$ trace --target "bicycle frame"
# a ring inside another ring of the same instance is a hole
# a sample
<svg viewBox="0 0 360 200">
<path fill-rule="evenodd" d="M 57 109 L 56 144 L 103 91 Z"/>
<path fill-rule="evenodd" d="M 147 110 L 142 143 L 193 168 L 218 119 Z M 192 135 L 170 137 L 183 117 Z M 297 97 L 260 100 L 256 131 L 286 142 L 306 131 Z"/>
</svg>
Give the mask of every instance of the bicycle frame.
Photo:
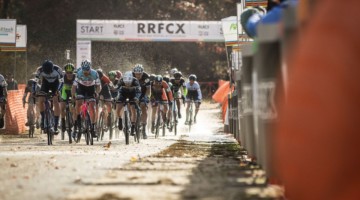
<svg viewBox="0 0 360 200">
<path fill-rule="evenodd" d="M 45 113 L 44 122 L 44 130 L 46 131 L 48 140 L 48 145 L 52 145 L 53 135 L 51 129 L 54 125 L 54 117 L 52 108 L 53 106 L 52 102 L 52 98 L 54 97 L 51 91 L 48 92 L 50 93 L 45 94 L 45 103 L 44 101 L 45 106 L 44 115 Z"/>
<path fill-rule="evenodd" d="M 88 144 L 93 145 L 93 138 L 91 132 L 90 134 L 91 128 L 91 123 L 90 114 L 88 110 L 89 105 L 88 105 L 90 100 L 94 98 L 84 98 L 86 97 L 80 99 L 84 100 L 80 108 L 81 124 L 81 125 L 79 128 L 79 132 L 77 140 L 77 142 L 80 142 L 81 137 L 82 133 L 84 133 L 87 146 Z"/>
<path fill-rule="evenodd" d="M 129 143 L 129 140 L 131 124 L 131 120 L 130 113 L 129 104 L 134 102 L 135 101 L 130 101 L 127 98 L 125 102 L 123 102 L 124 105 L 123 109 L 124 109 L 123 113 L 124 117 L 123 116 L 124 122 L 123 120 L 124 125 L 125 141 L 126 145 L 130 144 Z M 140 107 L 136 104 L 135 103 L 136 114 L 137 114 L 136 118 L 135 129 L 136 133 L 133 139 L 139 143 L 140 141 L 140 130 L 139 130 L 141 111 Z"/>
</svg>

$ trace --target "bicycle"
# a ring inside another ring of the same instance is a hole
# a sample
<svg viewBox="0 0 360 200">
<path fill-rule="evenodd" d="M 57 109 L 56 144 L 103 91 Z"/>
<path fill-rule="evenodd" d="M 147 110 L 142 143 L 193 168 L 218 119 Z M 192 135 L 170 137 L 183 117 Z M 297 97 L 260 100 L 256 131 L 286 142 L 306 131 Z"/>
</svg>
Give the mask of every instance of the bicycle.
<svg viewBox="0 0 360 200">
<path fill-rule="evenodd" d="M 96 99 L 92 98 L 82 97 L 83 98 L 79 98 L 84 101 L 83 102 L 81 106 L 81 109 L 80 114 L 81 120 L 79 128 L 79 132 L 77 136 L 77 141 L 75 142 L 79 143 L 81 139 L 81 135 L 84 134 L 86 143 L 88 145 L 93 145 L 93 136 L 91 133 L 91 123 L 90 114 L 88 110 L 89 102 L 89 101 L 93 101 Z"/>
<path fill-rule="evenodd" d="M 130 103 L 134 103 L 134 101 L 130 101 L 127 98 L 125 102 L 123 102 L 124 106 L 123 119 L 124 119 L 123 123 L 124 123 L 123 129 L 125 136 L 125 142 L 127 146 L 129 143 L 130 133 L 131 129 L 130 110 L 128 104 Z M 140 125 L 140 120 L 141 110 L 137 104 L 135 104 L 135 107 L 137 114 L 135 126 L 135 133 L 134 138 L 135 142 L 139 143 L 140 141 L 140 131 L 141 131 L 139 127 Z"/>
<path fill-rule="evenodd" d="M 53 137 L 54 139 L 54 134 L 52 129 L 54 126 L 54 112 L 52 108 L 53 107 L 52 100 L 53 96 L 54 98 L 54 94 L 51 92 L 53 91 L 50 91 L 44 95 L 39 94 L 41 95 L 38 96 L 45 96 L 45 100 L 44 121 L 44 130 L 47 135 L 47 137 L 48 145 L 52 145 Z"/>
<path fill-rule="evenodd" d="M 65 110 L 66 112 L 65 117 L 65 121 L 66 131 L 68 134 L 69 140 L 69 144 L 73 143 L 72 142 L 72 138 L 71 133 L 72 135 L 73 120 L 72 113 L 70 109 L 71 104 L 72 100 L 70 96 L 66 99 L 65 104 L 66 102 L 65 107 L 66 105 Z M 65 138 L 65 134 L 62 130 L 61 132 L 61 139 L 64 140 Z"/>
<path fill-rule="evenodd" d="M 158 103 L 157 110 L 157 118 L 155 128 L 155 138 L 158 138 L 159 134 L 159 131 L 161 127 L 162 129 L 162 135 L 165 136 L 165 131 L 166 125 L 165 127 L 165 122 L 163 122 L 163 118 L 162 117 L 164 113 L 163 114 L 164 110 L 163 112 L 164 109 L 163 102 L 159 101 L 155 101 Z M 162 123 L 162 128 L 161 126 Z"/>
</svg>

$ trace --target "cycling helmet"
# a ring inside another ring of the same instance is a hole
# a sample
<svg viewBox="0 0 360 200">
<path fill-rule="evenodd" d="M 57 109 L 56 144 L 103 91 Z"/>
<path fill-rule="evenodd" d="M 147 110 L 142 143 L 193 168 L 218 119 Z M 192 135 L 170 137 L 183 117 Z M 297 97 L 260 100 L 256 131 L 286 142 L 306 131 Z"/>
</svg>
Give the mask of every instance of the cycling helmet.
<svg viewBox="0 0 360 200">
<path fill-rule="evenodd" d="M 116 78 L 120 79 L 122 76 L 122 74 L 120 70 L 117 70 L 116 73 Z"/>
<path fill-rule="evenodd" d="M 156 76 L 155 74 L 151 74 L 149 77 L 150 81 L 154 81 Z"/>
<path fill-rule="evenodd" d="M 124 83 L 128 85 L 130 85 L 132 83 L 133 79 L 133 75 L 131 71 L 129 71 L 125 72 L 125 73 L 122 79 L 123 79 Z"/>
<path fill-rule="evenodd" d="M 157 82 L 162 82 L 163 78 L 161 75 L 156 75 L 155 80 Z"/>
<path fill-rule="evenodd" d="M 103 70 L 100 68 L 95 71 L 98 73 L 100 79 L 101 78 L 103 77 Z"/>
<path fill-rule="evenodd" d="M 196 81 L 197 79 L 196 75 L 195 74 L 191 74 L 189 77 L 189 81 L 190 80 Z"/>
<path fill-rule="evenodd" d="M 143 68 L 142 64 L 136 64 L 133 69 L 133 72 L 136 73 L 143 73 L 144 72 L 144 68 Z"/>
<path fill-rule="evenodd" d="M 172 75 L 173 76 L 177 71 L 178 73 L 178 69 L 176 68 L 174 68 L 170 70 L 170 75 Z"/>
<path fill-rule="evenodd" d="M 74 64 L 70 63 L 68 63 L 64 65 L 64 68 L 65 72 L 74 72 L 75 69 Z"/>
<path fill-rule="evenodd" d="M 116 75 L 117 75 L 116 72 L 117 71 L 110 71 L 109 70 L 108 75 L 110 79 L 115 79 Z"/>
<path fill-rule="evenodd" d="M 42 68 L 44 73 L 49 74 L 53 71 L 54 67 L 54 66 L 53 62 L 49 60 L 45 60 L 43 64 L 42 63 Z"/>
<path fill-rule="evenodd" d="M 168 83 L 169 83 L 170 79 L 169 77 L 165 76 L 164 75 L 163 80 Z"/>
<path fill-rule="evenodd" d="M 174 73 L 174 75 L 173 75 L 175 79 L 180 79 L 182 77 L 182 73 L 180 71 L 176 71 L 178 72 Z"/>
<path fill-rule="evenodd" d="M 87 59 L 86 59 L 82 61 L 81 64 L 81 69 L 84 71 L 89 71 L 91 68 L 91 61 Z"/>
</svg>

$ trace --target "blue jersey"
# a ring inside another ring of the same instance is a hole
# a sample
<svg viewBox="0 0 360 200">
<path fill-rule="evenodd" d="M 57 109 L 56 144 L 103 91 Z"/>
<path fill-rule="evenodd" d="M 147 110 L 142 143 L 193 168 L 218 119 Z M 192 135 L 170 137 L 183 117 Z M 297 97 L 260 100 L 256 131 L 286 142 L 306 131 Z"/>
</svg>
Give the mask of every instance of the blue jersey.
<svg viewBox="0 0 360 200">
<path fill-rule="evenodd" d="M 84 75 L 83 70 L 81 70 L 81 69 L 77 71 L 75 80 L 73 84 L 73 85 L 78 86 L 76 85 L 80 84 L 84 86 L 91 86 L 100 85 L 100 80 L 98 74 L 95 70 L 91 69 L 90 72 L 91 73 L 87 76 Z"/>
</svg>

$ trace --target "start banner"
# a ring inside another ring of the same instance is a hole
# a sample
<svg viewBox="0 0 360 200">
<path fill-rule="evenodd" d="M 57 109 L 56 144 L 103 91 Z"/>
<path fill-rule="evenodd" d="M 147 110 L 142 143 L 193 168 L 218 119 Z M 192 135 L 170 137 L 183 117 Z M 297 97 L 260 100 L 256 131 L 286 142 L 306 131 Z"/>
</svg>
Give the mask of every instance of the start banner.
<svg viewBox="0 0 360 200">
<path fill-rule="evenodd" d="M 224 38 L 222 30 L 222 25 L 220 21 L 164 21 L 130 20 L 77 20 L 77 40 L 106 41 L 148 41 L 159 42 L 163 41 L 176 42 L 223 42 Z"/>
</svg>

